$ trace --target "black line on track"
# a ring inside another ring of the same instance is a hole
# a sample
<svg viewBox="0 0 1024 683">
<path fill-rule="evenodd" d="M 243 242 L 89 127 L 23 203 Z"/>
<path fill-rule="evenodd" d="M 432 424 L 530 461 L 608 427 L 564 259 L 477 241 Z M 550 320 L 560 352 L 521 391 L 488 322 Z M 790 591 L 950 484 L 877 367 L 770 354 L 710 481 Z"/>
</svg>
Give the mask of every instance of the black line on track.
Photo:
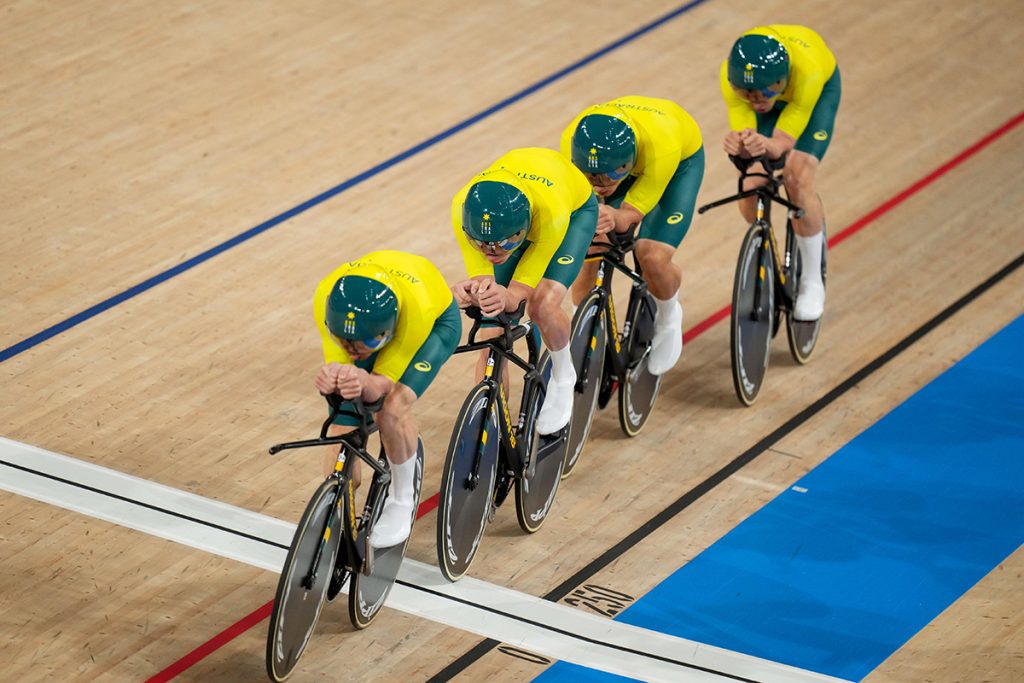
<svg viewBox="0 0 1024 683">
<path fill-rule="evenodd" d="M 288 550 L 290 546 L 281 544 L 205 520 L 194 517 L 165 508 L 97 488 L 78 482 L 0 459 L 0 464 L 35 475 L 66 484 L 162 513 L 252 540 L 283 549 Z"/>
<path fill-rule="evenodd" d="M 710 673 L 746 683 L 758 683 L 758 681 L 723 672 L 691 663 L 624 646 L 585 636 L 540 622 L 535 621 L 494 608 L 476 603 L 454 596 L 441 593 L 425 587 L 397 580 L 398 584 L 478 609 L 502 616 L 533 626 L 578 640 L 628 653 L 634 654 L 687 668 Z M 488 639 L 483 642 L 499 644 L 495 641 Z"/>
<path fill-rule="evenodd" d="M 1008 264 L 905 337 L 888 350 L 873 360 L 702 482 L 667 507 L 544 596 L 545 600 L 558 602 L 576 588 L 738 471 L 855 386 L 1015 271 L 1024 263 L 1024 252 Z M 429 679 L 427 683 L 438 683 L 451 680 L 500 644 L 491 638 L 482 641 Z M 702 670 L 732 678 L 726 673 L 709 669 Z"/>
<path fill-rule="evenodd" d="M 1008 276 L 1024 264 L 1024 252 L 1011 262 L 820 398 L 667 507 L 544 596 L 545 600 L 556 602 L 666 523 L 830 404 Z M 0 459 L 0 464 L 29 473 L 262 543 L 288 551 L 289 546 L 164 508 Z M 584 641 L 749 683 L 757 682 L 724 672 L 593 639 L 481 605 L 402 581 L 397 581 L 402 585 L 468 605 Z M 450 680 L 498 646 L 501 642 L 486 638 L 429 679 L 427 683 L 437 683 Z"/>
</svg>

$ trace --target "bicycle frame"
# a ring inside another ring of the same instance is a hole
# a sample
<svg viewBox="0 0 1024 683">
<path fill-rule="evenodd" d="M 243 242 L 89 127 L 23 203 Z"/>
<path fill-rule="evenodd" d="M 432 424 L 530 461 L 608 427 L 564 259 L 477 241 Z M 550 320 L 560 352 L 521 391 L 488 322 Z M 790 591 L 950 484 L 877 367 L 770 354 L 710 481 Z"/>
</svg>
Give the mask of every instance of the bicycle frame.
<svg viewBox="0 0 1024 683">
<path fill-rule="evenodd" d="M 609 233 L 610 243 L 596 243 L 591 246 L 602 251 L 587 257 L 588 261 L 599 260 L 594 289 L 600 295 L 599 316 L 595 316 L 592 325 L 596 326 L 601 312 L 609 323 L 605 330 L 607 339 L 606 354 L 612 365 L 611 372 L 613 379 L 621 381 L 628 371 L 632 361 L 623 342 L 628 340 L 631 331 L 630 326 L 637 306 L 642 302 L 648 286 L 642 276 L 642 271 L 634 253 L 634 265 L 631 269 L 625 262 L 626 254 L 631 252 L 635 245 L 634 229 L 620 237 L 615 233 Z M 630 295 L 624 327 L 620 337 L 616 318 L 611 284 L 615 270 L 621 272 L 633 282 L 633 290 Z M 593 339 L 594 327 L 591 331 L 592 342 L 587 347 L 587 356 L 581 376 L 577 378 L 577 391 L 582 391 L 589 379 L 590 359 L 595 343 Z"/>
<path fill-rule="evenodd" d="M 771 161 L 765 157 L 746 159 L 730 156 L 731 160 L 740 171 L 737 183 L 737 194 L 707 204 L 698 208 L 698 213 L 702 214 L 711 209 L 752 197 L 757 197 L 756 218 L 750 229 L 760 231 L 763 235 L 759 264 L 762 274 L 769 263 L 783 300 L 783 308 L 788 310 L 792 307 L 795 296 L 792 278 L 786 276 L 791 273 L 793 262 L 792 252 L 794 247 L 792 220 L 803 216 L 803 209 L 779 195 L 783 183 L 783 176 L 779 173 L 785 164 L 786 154 L 779 159 Z M 787 232 L 786 251 L 782 257 L 771 222 L 771 208 L 773 201 L 788 209 L 786 228 Z M 763 185 L 747 190 L 743 189 L 744 181 L 750 178 L 761 178 L 766 181 Z M 761 302 L 762 277 L 755 281 L 755 301 Z M 752 312 L 752 319 L 760 320 L 771 312 L 760 310 L 760 306 Z M 756 164 L 760 164 L 765 172 L 750 172 Z M 771 259 L 767 258 L 765 252 L 770 249 Z"/>
<path fill-rule="evenodd" d="M 337 491 L 345 493 L 344 511 L 340 509 L 337 499 L 331 502 L 331 512 L 326 518 L 324 528 L 320 535 L 321 540 L 313 557 L 311 567 L 303 581 L 303 586 L 310 591 L 317 577 L 317 570 L 321 556 L 329 538 L 328 530 L 334 521 L 333 515 L 348 510 L 348 515 L 342 514 L 342 519 L 349 544 L 345 549 L 348 559 L 347 566 L 368 574 L 372 569 L 372 550 L 369 544 L 369 529 L 365 535 L 363 550 L 357 544 L 358 526 L 356 521 L 351 471 L 355 458 L 349 457 L 353 455 L 371 467 L 376 475 L 372 479 L 362 513 L 362 520 L 373 520 L 375 512 L 382 503 L 391 477 L 389 468 L 366 451 L 366 445 L 370 436 L 377 431 L 377 427 L 370 424 L 370 416 L 383 405 L 384 397 L 371 404 L 365 404 L 358 398 L 352 401 L 360 421 L 355 430 L 338 436 L 328 437 L 327 432 L 334 419 L 342 413 L 343 402 L 340 396 L 332 394 L 325 397 L 332 408 L 330 414 L 321 427 L 319 438 L 278 444 L 269 449 L 270 454 L 274 455 L 283 450 L 341 444 L 334 471 L 328 476 L 339 479 Z"/>
<path fill-rule="evenodd" d="M 535 392 L 539 390 L 541 380 L 537 367 L 540 354 L 540 346 L 534 326 L 530 321 L 519 323 L 512 322 L 521 317 L 525 309 L 525 300 L 515 312 L 499 314 L 495 320 L 504 326 L 502 336 L 476 342 L 476 335 L 483 321 L 483 315 L 477 307 L 466 308 L 466 314 L 474 320 L 467 343 L 458 347 L 453 353 L 464 353 L 487 349 L 488 355 L 483 381 L 489 387 L 488 402 L 484 415 L 489 416 L 497 405 L 500 416 L 497 421 L 499 430 L 499 456 L 517 477 L 523 475 L 528 455 L 528 440 L 522 438 L 524 427 L 528 422 L 528 412 Z M 508 401 L 502 380 L 504 369 L 509 361 L 524 370 L 524 385 L 517 423 L 513 424 Z M 472 469 L 467 481 L 468 488 L 474 490 L 479 481 L 479 469 L 486 441 L 480 438 Z M 514 342 L 523 337 L 527 340 L 528 356 L 525 360 L 513 350 Z M 483 426 L 486 431 L 486 418 Z"/>
</svg>

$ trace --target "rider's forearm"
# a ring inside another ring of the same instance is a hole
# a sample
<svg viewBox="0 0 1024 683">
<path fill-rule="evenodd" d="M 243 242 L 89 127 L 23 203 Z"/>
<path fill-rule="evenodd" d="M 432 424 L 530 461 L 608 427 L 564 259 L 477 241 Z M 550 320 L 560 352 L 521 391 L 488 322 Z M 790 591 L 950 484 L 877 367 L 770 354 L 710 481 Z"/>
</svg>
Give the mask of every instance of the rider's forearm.
<svg viewBox="0 0 1024 683">
<path fill-rule="evenodd" d="M 766 148 L 767 156 L 771 159 L 778 159 L 794 147 L 796 140 L 789 135 L 776 129 L 772 137 L 766 139 Z"/>
<path fill-rule="evenodd" d="M 621 233 L 627 232 L 631 227 L 639 224 L 643 220 L 643 215 L 640 211 L 628 204 L 623 203 L 620 209 L 615 212 L 615 231 Z"/>
<path fill-rule="evenodd" d="M 505 312 L 515 311 L 523 301 L 529 297 L 531 289 L 521 283 L 512 281 L 505 290 Z"/>
<path fill-rule="evenodd" d="M 372 373 L 367 373 L 367 377 L 364 383 L 362 395 L 364 402 L 371 403 L 377 400 L 382 396 L 388 394 L 395 384 L 390 379 L 381 375 Z"/>
</svg>

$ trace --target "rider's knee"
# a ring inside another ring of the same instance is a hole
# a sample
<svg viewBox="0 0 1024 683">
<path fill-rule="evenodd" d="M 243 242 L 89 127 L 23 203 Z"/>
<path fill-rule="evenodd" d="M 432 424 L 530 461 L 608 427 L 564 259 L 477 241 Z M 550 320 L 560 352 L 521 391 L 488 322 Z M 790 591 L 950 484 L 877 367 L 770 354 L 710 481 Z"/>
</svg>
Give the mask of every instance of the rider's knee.
<svg viewBox="0 0 1024 683">
<path fill-rule="evenodd" d="M 375 418 L 379 425 L 385 428 L 393 427 L 411 418 L 413 405 L 417 399 L 415 393 L 402 385 L 396 385 L 396 388 L 389 393 Z"/>
<path fill-rule="evenodd" d="M 674 248 L 665 243 L 647 239 L 637 240 L 635 251 L 642 269 L 645 271 L 660 270 L 666 267 L 671 263 L 675 252 Z"/>
<path fill-rule="evenodd" d="M 812 157 L 805 155 L 793 155 L 787 162 L 783 172 L 783 177 L 787 192 L 791 195 L 797 196 L 803 194 L 815 193 L 816 170 L 817 166 Z"/>
<path fill-rule="evenodd" d="M 542 319 L 556 310 L 560 310 L 566 289 L 563 285 L 543 279 L 528 299 L 528 312 L 531 318 Z"/>
</svg>

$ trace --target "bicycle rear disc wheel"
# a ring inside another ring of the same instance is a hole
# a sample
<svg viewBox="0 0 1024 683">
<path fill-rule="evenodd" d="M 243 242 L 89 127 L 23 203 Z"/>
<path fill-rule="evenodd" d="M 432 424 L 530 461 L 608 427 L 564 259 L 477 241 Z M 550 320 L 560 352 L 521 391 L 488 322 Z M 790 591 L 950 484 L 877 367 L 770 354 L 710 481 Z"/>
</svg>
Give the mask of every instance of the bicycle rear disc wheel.
<svg viewBox="0 0 1024 683">
<path fill-rule="evenodd" d="M 770 245 L 764 245 L 764 233 L 760 227 L 752 226 L 746 233 L 740 252 L 734 279 L 730 337 L 732 374 L 735 392 L 742 404 L 749 406 L 753 404 L 761 388 L 768 364 L 774 314 L 774 276 L 772 258 L 769 252 L 762 262 L 762 251 L 770 251 Z M 759 288 L 760 300 L 754 301 Z"/>
<path fill-rule="evenodd" d="M 366 628 L 375 618 L 382 608 L 399 572 L 412 533 L 410 528 L 410 535 L 397 545 L 385 548 L 373 548 L 372 568 L 369 574 L 353 571 L 349 592 L 349 614 L 352 624 L 358 629 Z M 418 509 L 423 471 L 424 453 L 422 439 L 419 437 L 417 446 L 412 521 L 414 526 Z M 363 543 L 365 530 L 360 533 L 359 542 Z M 383 506 L 377 512 L 378 519 Z"/>
<path fill-rule="evenodd" d="M 493 416 L 486 413 L 491 390 L 488 385 L 481 383 L 472 390 L 462 406 L 453 431 L 441 477 L 436 538 L 439 569 L 449 581 L 456 581 L 467 572 L 474 558 L 485 530 L 492 503 L 492 494 L 497 476 L 499 436 Z M 477 451 L 482 448 L 477 485 L 471 489 L 468 483 Z"/>
<path fill-rule="evenodd" d="M 568 426 L 552 435 L 540 435 L 536 433 L 535 422 L 546 392 L 540 390 L 533 393 L 527 415 L 527 422 L 524 431 L 531 462 L 536 459 L 532 478 L 518 477 L 515 482 L 516 511 L 520 526 L 526 533 L 533 533 L 540 529 L 552 507 L 562 474 Z M 546 351 L 537 364 L 545 387 L 551 375 L 551 360 Z"/>
<path fill-rule="evenodd" d="M 309 502 L 297 527 L 279 580 L 269 625 L 266 658 L 267 672 L 272 682 L 284 681 L 291 673 L 307 646 L 323 607 L 325 595 L 342 539 L 341 512 L 338 508 L 340 481 L 332 475 L 321 484 Z M 302 585 L 311 572 L 313 558 L 320 543 L 324 544 L 315 572 L 315 578 L 310 589 Z"/>
<path fill-rule="evenodd" d="M 597 406 L 604 367 L 607 342 L 604 319 L 601 308 L 601 295 L 592 291 L 581 303 L 573 320 L 570 348 L 577 379 L 577 389 L 574 393 L 574 405 L 565 450 L 565 460 L 561 475 L 563 479 L 571 474 L 577 463 L 587 440 Z M 585 385 L 581 388 L 578 384 L 586 371 Z"/>
<path fill-rule="evenodd" d="M 619 419 L 622 430 L 628 436 L 633 437 L 639 434 L 649 418 L 655 404 L 660 387 L 662 377 L 651 374 L 647 369 L 656 313 L 656 305 L 651 293 L 645 293 L 644 297 L 634 309 L 633 317 L 629 320 L 630 337 L 626 343 L 630 361 L 619 392 Z M 631 298 L 637 295 L 635 287 L 631 292 Z"/>
<path fill-rule="evenodd" d="M 787 336 L 792 357 L 800 365 L 806 364 L 810 359 L 816 345 L 821 326 L 822 317 L 815 321 L 796 321 L 791 309 L 787 315 Z M 801 274 L 801 262 L 798 249 L 795 249 L 794 264 L 793 271 L 795 275 L 793 286 L 795 291 L 799 291 L 799 282 Z M 823 233 L 821 260 L 821 273 L 822 283 L 826 284 L 827 238 Z"/>
</svg>

